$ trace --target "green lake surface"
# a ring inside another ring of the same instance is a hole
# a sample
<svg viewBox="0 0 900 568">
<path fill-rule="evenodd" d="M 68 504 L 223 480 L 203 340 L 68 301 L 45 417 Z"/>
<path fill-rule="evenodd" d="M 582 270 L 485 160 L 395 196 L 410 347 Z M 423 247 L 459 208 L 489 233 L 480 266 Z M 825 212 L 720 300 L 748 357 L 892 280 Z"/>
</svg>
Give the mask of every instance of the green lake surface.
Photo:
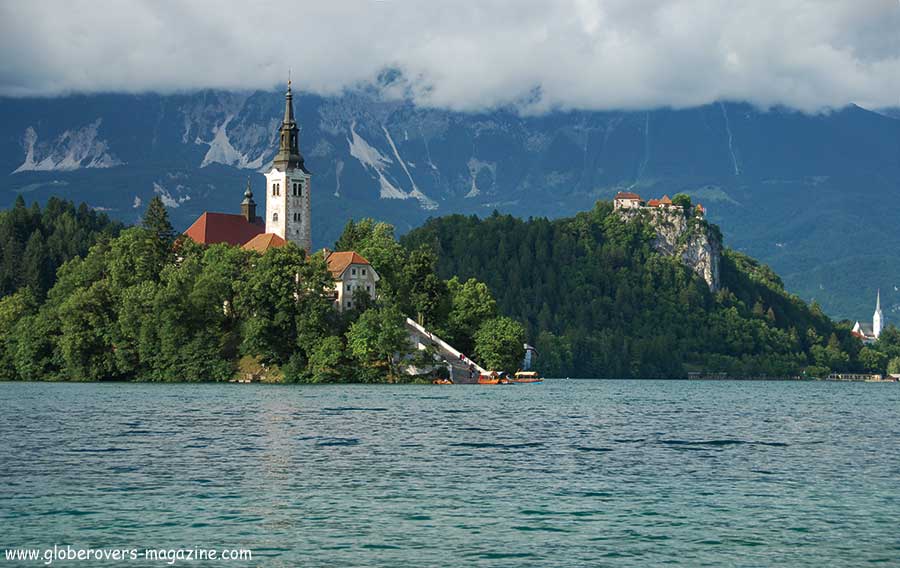
<svg viewBox="0 0 900 568">
<path fill-rule="evenodd" d="M 900 565 L 900 385 L 851 383 L 551 380 L 539 385 L 493 386 L 276 386 L 224 384 L 0 384 L 0 549 L 65 545 L 83 548 L 248 548 L 254 561 L 218 564 L 303 567 L 334 566 L 819 566 Z"/>
</svg>

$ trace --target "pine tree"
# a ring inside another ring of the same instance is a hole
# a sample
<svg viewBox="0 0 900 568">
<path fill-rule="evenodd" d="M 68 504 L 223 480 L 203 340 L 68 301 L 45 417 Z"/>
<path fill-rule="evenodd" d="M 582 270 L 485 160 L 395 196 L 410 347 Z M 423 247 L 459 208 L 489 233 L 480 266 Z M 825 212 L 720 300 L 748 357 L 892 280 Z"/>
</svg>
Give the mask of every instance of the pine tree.
<svg viewBox="0 0 900 568">
<path fill-rule="evenodd" d="M 30 287 L 36 298 L 43 299 L 52 282 L 54 274 L 52 263 L 41 231 L 35 230 L 31 235 L 26 245 L 22 259 L 22 276 L 23 284 Z"/>
<path fill-rule="evenodd" d="M 164 204 L 159 196 L 154 196 L 149 203 L 143 219 L 143 226 L 147 229 L 151 231 L 158 241 L 169 244 L 174 240 L 174 230 L 169 220 L 168 214 Z"/>
</svg>

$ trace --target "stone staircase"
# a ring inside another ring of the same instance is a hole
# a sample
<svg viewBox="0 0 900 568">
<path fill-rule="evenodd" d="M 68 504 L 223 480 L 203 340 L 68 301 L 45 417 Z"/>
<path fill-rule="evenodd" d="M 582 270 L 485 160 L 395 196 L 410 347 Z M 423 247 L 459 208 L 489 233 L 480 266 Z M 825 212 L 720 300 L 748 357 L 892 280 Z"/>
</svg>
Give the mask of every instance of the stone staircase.
<svg viewBox="0 0 900 568">
<path fill-rule="evenodd" d="M 476 383 L 479 374 L 488 374 L 487 370 L 483 368 L 446 342 L 410 318 L 406 318 L 406 328 L 410 335 L 410 339 L 416 349 L 425 349 L 429 346 L 433 346 L 436 350 L 438 355 L 452 367 L 452 378 L 456 384 Z M 474 366 L 474 375 L 470 378 L 470 365 Z"/>
</svg>

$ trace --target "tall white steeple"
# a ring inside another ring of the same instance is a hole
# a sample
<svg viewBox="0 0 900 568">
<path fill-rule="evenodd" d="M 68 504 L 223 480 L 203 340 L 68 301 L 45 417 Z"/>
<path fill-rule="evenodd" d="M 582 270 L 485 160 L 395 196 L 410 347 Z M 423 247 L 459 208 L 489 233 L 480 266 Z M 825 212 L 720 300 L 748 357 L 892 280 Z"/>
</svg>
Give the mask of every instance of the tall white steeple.
<svg viewBox="0 0 900 568">
<path fill-rule="evenodd" d="M 877 338 L 879 337 L 883 327 L 883 316 L 882 311 L 880 305 L 880 288 L 877 293 L 876 306 L 875 311 L 873 317 L 873 322 L 872 326 L 873 330 L 873 335 Z"/>
<path fill-rule="evenodd" d="M 279 130 L 279 150 L 273 161 L 273 167 L 266 175 L 267 180 L 266 203 L 266 233 L 274 233 L 306 250 L 307 253 L 311 252 L 311 226 L 310 173 L 305 167 L 303 158 L 299 150 L 298 135 L 299 129 L 294 118 L 291 84 L 290 78 L 288 84 L 283 122 Z"/>
</svg>

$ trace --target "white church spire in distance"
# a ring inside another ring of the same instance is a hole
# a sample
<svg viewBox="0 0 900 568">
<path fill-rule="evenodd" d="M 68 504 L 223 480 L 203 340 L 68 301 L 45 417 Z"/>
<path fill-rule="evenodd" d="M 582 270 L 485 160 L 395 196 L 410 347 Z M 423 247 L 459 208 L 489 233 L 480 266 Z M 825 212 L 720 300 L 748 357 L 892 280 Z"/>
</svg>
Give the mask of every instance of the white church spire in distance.
<svg viewBox="0 0 900 568">
<path fill-rule="evenodd" d="M 883 316 L 882 311 L 880 305 L 880 288 L 877 293 L 876 304 L 875 311 L 873 317 L 873 334 L 877 340 L 878 336 L 879 337 L 883 327 Z"/>
</svg>

